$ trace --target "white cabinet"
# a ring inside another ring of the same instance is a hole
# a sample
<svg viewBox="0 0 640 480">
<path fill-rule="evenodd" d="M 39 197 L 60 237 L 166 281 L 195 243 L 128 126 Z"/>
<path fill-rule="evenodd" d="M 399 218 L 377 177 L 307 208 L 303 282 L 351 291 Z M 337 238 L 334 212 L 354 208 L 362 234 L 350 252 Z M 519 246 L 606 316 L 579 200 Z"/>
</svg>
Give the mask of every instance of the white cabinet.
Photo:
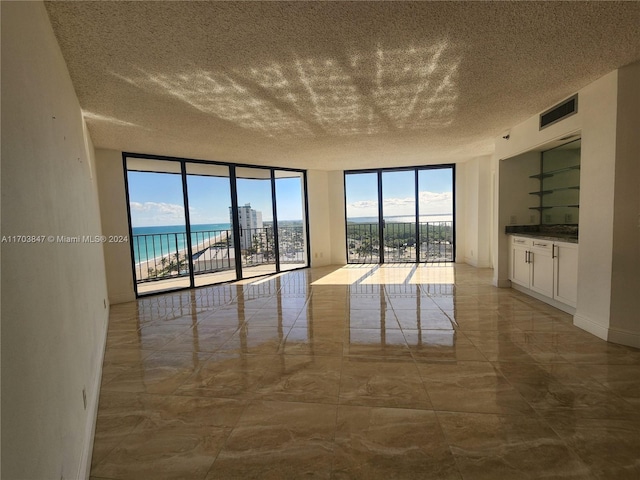
<svg viewBox="0 0 640 480">
<path fill-rule="evenodd" d="M 530 278 L 530 283 L 529 288 L 535 292 L 552 298 L 554 291 L 554 263 L 553 250 L 554 244 L 549 241 L 545 241 L 533 240 L 531 248 L 529 252 Z"/>
<path fill-rule="evenodd" d="M 576 307 L 578 244 L 523 237 L 511 236 L 509 278 L 513 283 L 542 296 L 572 307 Z"/>
<path fill-rule="evenodd" d="M 578 245 L 569 243 L 559 242 L 554 244 L 554 289 L 553 298 L 573 307 L 576 307 L 577 299 L 578 263 Z"/>
<path fill-rule="evenodd" d="M 529 251 L 531 244 L 531 240 L 527 238 L 517 237 L 512 237 L 510 257 L 509 279 L 514 283 L 518 284 L 529 289 L 530 281 Z"/>
</svg>

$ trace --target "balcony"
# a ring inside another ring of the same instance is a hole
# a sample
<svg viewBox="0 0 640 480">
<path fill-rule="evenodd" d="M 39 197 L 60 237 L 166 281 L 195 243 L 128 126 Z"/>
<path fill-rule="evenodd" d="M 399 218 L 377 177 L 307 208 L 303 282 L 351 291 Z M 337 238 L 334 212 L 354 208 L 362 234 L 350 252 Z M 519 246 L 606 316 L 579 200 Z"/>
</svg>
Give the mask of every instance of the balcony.
<svg viewBox="0 0 640 480">
<path fill-rule="evenodd" d="M 384 262 L 426 262 L 430 263 L 454 261 L 453 248 L 453 223 L 449 221 L 438 221 L 434 222 L 418 222 L 418 232 L 416 232 L 416 223 L 385 222 L 383 229 L 384 257 Z M 378 223 L 348 223 L 347 229 L 348 263 L 380 263 L 380 240 Z"/>
</svg>

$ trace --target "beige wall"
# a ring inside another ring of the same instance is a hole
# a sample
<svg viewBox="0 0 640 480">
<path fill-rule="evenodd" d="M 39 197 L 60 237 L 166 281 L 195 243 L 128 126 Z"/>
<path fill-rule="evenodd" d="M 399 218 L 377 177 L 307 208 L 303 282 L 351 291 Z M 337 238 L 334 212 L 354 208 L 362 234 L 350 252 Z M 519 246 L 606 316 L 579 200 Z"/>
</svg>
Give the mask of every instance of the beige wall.
<svg viewBox="0 0 640 480">
<path fill-rule="evenodd" d="M 331 213 L 330 221 L 331 241 L 332 246 L 331 261 L 332 265 L 343 265 L 347 262 L 346 239 L 346 221 L 344 179 L 344 170 L 328 172 L 329 188 L 329 210 Z"/>
<path fill-rule="evenodd" d="M 102 243 L 61 243 L 56 236 L 100 235 L 101 231 L 92 145 L 85 131 L 79 104 L 43 4 L 39 2 L 1 2 L 2 28 L 2 235 L 44 235 L 44 244 L 2 243 L 2 250 L 2 411 L 2 479 L 56 479 L 87 478 L 108 314 Z M 83 388 L 86 392 L 87 406 L 83 403 Z"/>
<path fill-rule="evenodd" d="M 330 265 L 346 265 L 345 218 L 344 171 L 330 171 L 308 170 L 309 221 L 310 227 L 311 267 Z"/>
<path fill-rule="evenodd" d="M 619 69 L 618 83 L 616 157 L 613 227 L 613 243 L 611 303 L 610 340 L 640 347 L 640 261 L 640 137 L 639 133 L 640 125 L 640 62 Z"/>
<path fill-rule="evenodd" d="M 110 150 L 96 149 L 96 162 L 102 229 L 105 235 L 124 236 L 128 238 L 129 234 L 122 156 L 121 152 Z M 127 302 L 135 299 L 134 278 L 131 266 L 131 257 L 130 242 L 124 243 L 107 243 L 104 247 L 105 262 L 109 299 L 110 303 L 114 304 Z"/>
<path fill-rule="evenodd" d="M 580 92 L 579 107 L 582 112 L 582 134 L 580 188 L 580 244 L 578 264 L 578 299 L 574 324 L 606 340 L 610 321 L 613 238 L 614 195 L 617 100 L 617 70 L 588 86 Z"/>
<path fill-rule="evenodd" d="M 311 266 L 315 267 L 327 265 L 331 264 L 332 259 L 331 224 L 331 219 L 334 212 L 331 212 L 329 194 L 329 171 L 309 170 L 307 173 L 308 188 L 309 218 L 309 232 L 311 256 Z"/>
<path fill-rule="evenodd" d="M 456 251 L 457 261 L 467 263 L 473 266 L 481 268 L 492 267 L 491 246 L 492 210 L 493 204 L 492 169 L 491 156 L 475 158 L 456 166 L 456 234 L 457 240 Z"/>
</svg>

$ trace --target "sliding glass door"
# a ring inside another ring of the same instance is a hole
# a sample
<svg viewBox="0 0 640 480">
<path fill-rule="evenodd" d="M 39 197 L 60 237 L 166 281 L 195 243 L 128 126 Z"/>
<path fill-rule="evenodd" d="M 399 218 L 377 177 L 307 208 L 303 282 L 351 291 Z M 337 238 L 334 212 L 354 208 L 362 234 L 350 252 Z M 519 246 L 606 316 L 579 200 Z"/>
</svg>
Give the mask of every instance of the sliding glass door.
<svg viewBox="0 0 640 480">
<path fill-rule="evenodd" d="M 277 231 L 279 250 L 279 266 L 281 271 L 294 269 L 306 266 L 308 262 L 307 251 L 306 219 L 304 197 L 304 177 L 302 172 L 275 170 L 275 187 L 278 227 Z"/>
<path fill-rule="evenodd" d="M 132 264 L 138 295 L 176 289 L 201 286 L 254 277 L 309 266 L 305 171 L 279 169 L 268 167 L 252 167 L 182 159 L 156 159 L 147 155 L 123 154 L 129 212 Z"/>
<path fill-rule="evenodd" d="M 416 219 L 415 170 L 404 170 L 400 171 L 382 171 L 382 202 L 384 242 L 384 263 L 416 262 Z"/>
<path fill-rule="evenodd" d="M 130 162 L 127 178 L 130 214 L 131 238 L 134 272 L 139 293 L 146 293 L 190 286 L 190 265 L 188 261 L 188 248 L 184 201 L 184 192 L 180 165 L 174 162 L 156 161 L 152 162 L 144 159 L 135 159 Z"/>
<path fill-rule="evenodd" d="M 346 234 L 348 263 L 404 263 L 427 262 L 453 262 L 455 257 L 453 212 L 454 208 L 454 165 L 439 165 L 435 166 L 345 172 Z"/>
<path fill-rule="evenodd" d="M 353 172 L 345 175 L 346 215 L 346 232 L 348 263 L 381 263 L 380 234 L 379 183 L 378 172 Z"/>
<path fill-rule="evenodd" d="M 454 261 L 454 225 L 453 221 L 454 201 L 453 191 L 454 179 L 454 168 L 431 168 L 418 170 L 419 210 L 420 216 L 419 239 L 420 262 L 439 262 Z"/>
<path fill-rule="evenodd" d="M 200 286 L 234 280 L 237 278 L 235 262 L 234 242 L 232 220 L 229 215 L 229 210 L 231 203 L 231 192 L 229 167 L 224 165 L 215 165 L 196 163 L 186 163 L 186 174 L 189 209 L 188 214 L 192 247 L 191 266 L 194 273 L 194 280 L 195 286 Z"/>
<path fill-rule="evenodd" d="M 236 171 L 236 180 L 238 205 L 237 209 L 238 219 L 240 251 L 240 256 L 242 263 L 242 278 L 247 278 L 276 272 L 276 250 L 275 227 L 273 215 L 273 192 L 271 171 L 266 169 L 239 167 Z"/>
</svg>

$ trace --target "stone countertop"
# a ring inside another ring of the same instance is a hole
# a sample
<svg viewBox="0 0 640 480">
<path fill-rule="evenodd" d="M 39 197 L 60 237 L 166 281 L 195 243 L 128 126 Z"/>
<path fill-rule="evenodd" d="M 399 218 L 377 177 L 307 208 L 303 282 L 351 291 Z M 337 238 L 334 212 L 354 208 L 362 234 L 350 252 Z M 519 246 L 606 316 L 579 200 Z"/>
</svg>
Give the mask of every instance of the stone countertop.
<svg viewBox="0 0 640 480">
<path fill-rule="evenodd" d="M 508 235 L 540 239 L 552 241 L 559 241 L 578 244 L 578 237 L 574 235 L 564 234 L 554 234 L 544 233 L 529 232 L 525 233 L 507 233 Z"/>
<path fill-rule="evenodd" d="M 561 241 L 571 243 L 578 243 L 578 225 L 569 225 L 557 224 L 555 225 L 512 225 L 506 226 L 505 231 L 506 234 L 511 235 L 534 238 L 552 241 Z"/>
</svg>

